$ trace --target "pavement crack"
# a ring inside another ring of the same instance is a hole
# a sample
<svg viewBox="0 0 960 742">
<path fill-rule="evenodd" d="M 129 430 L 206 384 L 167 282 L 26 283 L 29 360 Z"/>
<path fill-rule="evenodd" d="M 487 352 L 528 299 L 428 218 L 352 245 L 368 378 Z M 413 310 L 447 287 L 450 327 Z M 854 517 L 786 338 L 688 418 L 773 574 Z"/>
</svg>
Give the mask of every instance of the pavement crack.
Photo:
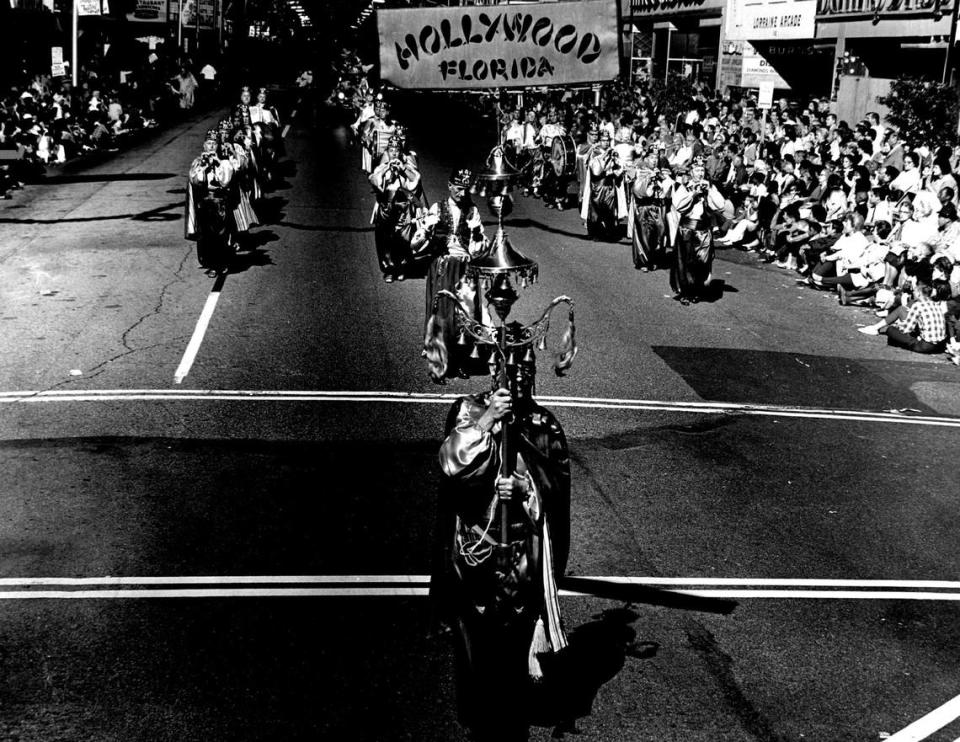
<svg viewBox="0 0 960 742">
<path fill-rule="evenodd" d="M 703 662 L 711 676 L 715 679 L 726 703 L 740 721 L 743 728 L 759 742 L 786 742 L 786 740 L 775 732 L 768 721 L 745 695 L 735 676 L 732 658 L 722 650 L 713 634 L 701 625 L 695 624 L 688 628 L 687 635 L 688 641 Z"/>
<path fill-rule="evenodd" d="M 147 320 L 161 313 L 166 297 L 168 291 L 174 284 L 184 282 L 182 272 L 188 259 L 192 256 L 193 250 L 192 246 L 187 249 L 176 270 L 173 279 L 161 287 L 157 302 L 152 310 L 143 315 L 135 322 L 124 331 L 121 337 L 121 344 L 127 351 L 132 352 L 139 349 L 130 347 L 129 340 L 131 333 Z"/>
</svg>

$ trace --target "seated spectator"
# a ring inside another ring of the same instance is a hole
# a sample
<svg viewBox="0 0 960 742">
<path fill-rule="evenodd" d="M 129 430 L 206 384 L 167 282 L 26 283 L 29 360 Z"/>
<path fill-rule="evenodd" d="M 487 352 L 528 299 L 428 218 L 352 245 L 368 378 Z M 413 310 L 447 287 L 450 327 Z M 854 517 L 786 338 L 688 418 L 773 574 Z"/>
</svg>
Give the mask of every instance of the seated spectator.
<svg viewBox="0 0 960 742">
<path fill-rule="evenodd" d="M 950 295 L 950 287 L 946 281 L 933 281 L 930 263 L 922 262 L 910 265 L 911 280 L 908 293 L 913 296 L 908 308 L 902 304 L 895 312 L 891 312 L 883 322 L 857 329 L 864 334 L 886 334 L 888 345 L 906 349 L 916 353 L 929 354 L 945 352 L 947 340 L 946 315 L 946 302 Z"/>
<path fill-rule="evenodd" d="M 737 210 L 736 214 L 728 225 L 724 235 L 713 240 L 717 246 L 746 246 L 752 243 L 756 243 L 756 233 L 759 222 L 758 197 L 752 193 L 745 196 L 742 204 Z"/>
<path fill-rule="evenodd" d="M 837 281 L 827 282 L 824 279 L 835 279 L 847 272 L 847 267 L 858 263 L 862 258 L 863 254 L 870 242 L 863 232 L 863 217 L 855 213 L 847 213 L 842 219 L 842 233 L 829 251 L 821 254 L 819 264 L 812 270 L 809 280 L 809 285 L 819 288 L 833 288 Z"/>
</svg>

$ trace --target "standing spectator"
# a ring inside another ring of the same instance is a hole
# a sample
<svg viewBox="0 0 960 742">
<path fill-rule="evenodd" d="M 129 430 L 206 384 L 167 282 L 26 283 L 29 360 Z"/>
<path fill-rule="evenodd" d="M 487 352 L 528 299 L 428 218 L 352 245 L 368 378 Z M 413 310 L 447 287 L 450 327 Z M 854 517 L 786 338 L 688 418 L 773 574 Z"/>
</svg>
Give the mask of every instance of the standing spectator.
<svg viewBox="0 0 960 742">
<path fill-rule="evenodd" d="M 210 60 L 207 63 L 201 68 L 200 73 L 203 83 L 203 89 L 208 95 L 217 91 L 217 78 L 218 72 Z"/>
<path fill-rule="evenodd" d="M 181 109 L 188 110 L 193 108 L 195 101 L 195 96 L 198 85 L 196 79 L 186 66 L 182 65 L 178 74 L 172 78 L 173 85 L 171 85 L 171 89 L 180 96 L 179 105 Z"/>
</svg>

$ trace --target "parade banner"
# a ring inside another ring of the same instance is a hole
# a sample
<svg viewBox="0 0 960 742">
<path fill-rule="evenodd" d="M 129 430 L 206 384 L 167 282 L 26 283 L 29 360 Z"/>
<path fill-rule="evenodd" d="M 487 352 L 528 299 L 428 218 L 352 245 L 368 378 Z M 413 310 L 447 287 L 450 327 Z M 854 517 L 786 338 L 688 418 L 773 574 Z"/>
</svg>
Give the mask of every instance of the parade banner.
<svg viewBox="0 0 960 742">
<path fill-rule="evenodd" d="M 586 0 L 581 2 L 382 10 L 377 12 L 380 52 L 381 78 L 400 88 L 429 89 L 482 89 L 592 83 L 614 79 L 619 72 L 616 0 Z"/>
</svg>

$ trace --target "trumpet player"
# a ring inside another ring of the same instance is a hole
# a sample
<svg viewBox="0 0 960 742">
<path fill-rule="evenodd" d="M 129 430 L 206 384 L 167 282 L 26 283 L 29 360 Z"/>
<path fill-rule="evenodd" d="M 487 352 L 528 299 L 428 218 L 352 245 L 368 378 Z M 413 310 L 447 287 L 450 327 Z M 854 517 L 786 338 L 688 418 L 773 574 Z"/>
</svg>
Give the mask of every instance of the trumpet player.
<svg viewBox="0 0 960 742">
<path fill-rule="evenodd" d="M 653 270 L 663 264 L 668 240 L 668 230 L 666 218 L 667 209 L 670 203 L 674 184 L 667 168 L 660 168 L 655 154 L 651 152 L 640 160 L 640 165 L 631 184 L 631 199 L 629 222 L 631 229 L 632 256 L 635 268 L 645 272 Z"/>
<path fill-rule="evenodd" d="M 672 206 L 678 217 L 675 255 L 670 275 L 671 287 L 683 303 L 696 302 L 703 297 L 712 279 L 712 265 L 714 254 L 712 228 L 715 215 L 723 210 L 724 198 L 717 188 L 706 178 L 704 158 L 697 156 L 691 162 L 688 181 L 675 187 L 672 198 Z"/>
<path fill-rule="evenodd" d="M 586 179 L 581 206 L 581 217 L 586 223 L 587 234 L 595 240 L 616 241 L 620 236 L 620 219 L 627 215 L 627 206 L 622 187 L 623 175 L 623 168 L 617 152 L 611 145 L 611 136 L 607 130 L 601 129 L 597 143 L 589 156 L 586 171 Z"/>
<path fill-rule="evenodd" d="M 385 283 L 404 279 L 406 267 L 412 260 L 411 240 L 415 230 L 410 227 L 416 219 L 418 209 L 423 206 L 418 197 L 421 176 L 410 160 L 403 157 L 399 138 L 395 134 L 389 141 L 381 161 L 368 178 L 376 195 L 376 203 L 371 221 L 375 228 L 374 232 L 378 261 Z"/>
</svg>

